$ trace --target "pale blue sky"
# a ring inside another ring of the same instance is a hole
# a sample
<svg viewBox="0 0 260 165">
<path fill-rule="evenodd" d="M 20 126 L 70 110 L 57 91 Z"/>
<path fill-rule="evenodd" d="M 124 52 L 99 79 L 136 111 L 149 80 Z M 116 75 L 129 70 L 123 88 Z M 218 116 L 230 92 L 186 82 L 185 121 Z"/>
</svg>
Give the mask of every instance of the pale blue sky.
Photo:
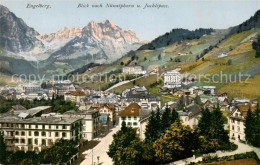
<svg viewBox="0 0 260 165">
<path fill-rule="evenodd" d="M 191 1 L 185 0 L 163 0 L 159 1 L 145 0 L 120 1 L 116 0 L 91 1 L 89 0 L 40 0 L 1 0 L 0 3 L 9 8 L 14 13 L 21 18 L 30 26 L 42 34 L 49 33 L 53 33 L 64 27 L 84 27 L 92 20 L 99 22 L 107 19 L 112 21 L 120 27 L 126 30 L 131 29 L 135 31 L 140 40 L 150 40 L 169 31 L 174 28 L 186 28 L 191 30 L 202 27 L 203 28 L 216 28 L 218 29 L 227 28 L 241 23 L 247 19 L 260 9 L 260 0 L 246 0 L 242 1 L 228 0 L 220 0 L 216 1 L 212 0 L 206 0 L 202 1 L 196 0 Z M 90 8 L 84 8 L 76 9 L 79 2 L 93 4 L 103 4 L 110 3 L 117 4 L 121 3 L 130 4 L 139 4 L 143 5 L 147 3 L 151 4 L 156 3 L 166 4 L 170 7 L 166 9 L 129 9 L 112 9 L 103 7 L 102 9 Z M 49 4 L 53 7 L 47 10 L 45 9 L 27 9 L 26 7 L 28 3 L 33 4 Z"/>
</svg>

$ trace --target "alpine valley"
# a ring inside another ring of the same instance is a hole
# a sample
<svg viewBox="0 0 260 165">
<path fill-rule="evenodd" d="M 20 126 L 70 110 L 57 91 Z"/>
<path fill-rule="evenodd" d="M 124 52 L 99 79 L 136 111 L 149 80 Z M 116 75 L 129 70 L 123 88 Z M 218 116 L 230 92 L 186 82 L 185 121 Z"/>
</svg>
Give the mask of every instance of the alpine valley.
<svg viewBox="0 0 260 165">
<path fill-rule="evenodd" d="M 76 69 L 93 62 L 98 63 L 107 63 L 115 61 L 131 50 L 135 50 L 141 46 L 142 42 L 140 42 L 133 30 L 123 30 L 112 22 L 108 20 L 99 23 L 92 21 L 84 27 L 78 28 L 68 28 L 64 27 L 57 32 L 56 33 L 40 35 L 37 31 L 27 25 L 23 20 L 19 18 L 7 8 L 1 5 L 0 6 L 0 22 L 1 26 L 0 31 L 0 46 L 1 50 L 0 57 L 0 71 L 5 74 L 30 74 L 34 73 L 45 74 L 56 74 L 63 75 Z"/>
</svg>

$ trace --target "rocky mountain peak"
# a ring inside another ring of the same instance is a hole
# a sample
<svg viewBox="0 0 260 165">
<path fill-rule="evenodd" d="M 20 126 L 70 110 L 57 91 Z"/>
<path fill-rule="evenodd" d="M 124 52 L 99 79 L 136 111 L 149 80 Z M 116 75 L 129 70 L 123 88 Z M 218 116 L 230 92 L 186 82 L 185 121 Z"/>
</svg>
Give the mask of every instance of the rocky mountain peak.
<svg viewBox="0 0 260 165">
<path fill-rule="evenodd" d="M 32 28 L 28 27 L 24 21 L 16 16 L 15 14 L 9 11 L 9 9 L 1 5 L 0 6 L 0 26 L 1 24 L 0 33 L 0 47 L 8 51 L 17 53 L 19 52 L 28 51 L 32 50 L 35 46 L 42 47 L 42 43 L 35 37 L 40 34 Z"/>
</svg>

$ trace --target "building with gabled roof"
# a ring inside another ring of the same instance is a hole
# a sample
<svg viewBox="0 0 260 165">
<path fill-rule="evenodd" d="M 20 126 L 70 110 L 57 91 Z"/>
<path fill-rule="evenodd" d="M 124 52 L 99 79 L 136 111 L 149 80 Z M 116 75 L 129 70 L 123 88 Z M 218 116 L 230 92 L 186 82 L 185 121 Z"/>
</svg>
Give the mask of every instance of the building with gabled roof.
<svg viewBox="0 0 260 165">
<path fill-rule="evenodd" d="M 231 110 L 229 115 L 228 118 L 229 130 L 230 128 L 229 137 L 232 139 L 238 141 L 245 141 L 245 122 L 248 110 L 249 110 L 249 107 L 253 112 L 255 111 L 257 107 L 255 103 L 251 104 L 245 103 L 247 104 L 239 104 L 230 108 Z"/>
<path fill-rule="evenodd" d="M 122 111 L 118 114 L 119 118 L 119 124 L 120 130 L 123 122 L 124 121 L 125 121 L 127 126 L 132 127 L 137 129 L 137 133 L 139 134 L 141 139 L 144 139 L 145 137 L 145 129 L 149 119 L 151 112 L 150 110 L 145 110 L 141 108 L 141 106 L 136 103 L 131 103 Z"/>
</svg>

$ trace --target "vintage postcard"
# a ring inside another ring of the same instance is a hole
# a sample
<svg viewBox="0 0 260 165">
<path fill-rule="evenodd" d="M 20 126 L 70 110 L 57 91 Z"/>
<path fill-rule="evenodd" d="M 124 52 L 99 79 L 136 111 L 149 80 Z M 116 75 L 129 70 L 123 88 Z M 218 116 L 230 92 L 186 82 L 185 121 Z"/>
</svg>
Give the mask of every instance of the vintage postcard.
<svg viewBox="0 0 260 165">
<path fill-rule="evenodd" d="M 0 164 L 9 165 L 55 164 L 60 165 L 147 165 L 176 164 L 180 165 L 193 164 L 216 164 L 257 165 L 260 161 L 260 108 L 258 104 L 260 100 L 260 0 L 0 0 Z"/>
</svg>

